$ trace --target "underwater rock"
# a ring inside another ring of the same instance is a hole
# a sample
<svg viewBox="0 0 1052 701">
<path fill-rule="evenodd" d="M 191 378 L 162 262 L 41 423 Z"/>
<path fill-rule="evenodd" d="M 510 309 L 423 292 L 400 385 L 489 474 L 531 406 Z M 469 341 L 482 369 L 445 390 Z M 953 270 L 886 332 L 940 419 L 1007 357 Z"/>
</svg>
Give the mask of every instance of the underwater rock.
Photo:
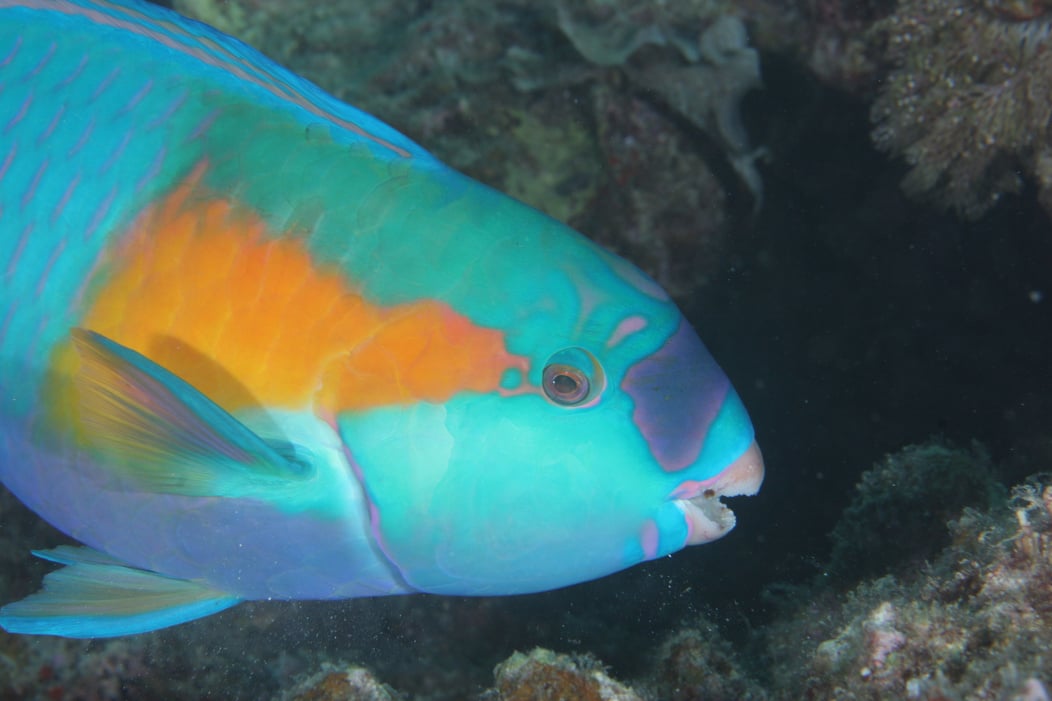
<svg viewBox="0 0 1052 701">
<path fill-rule="evenodd" d="M 376 679 L 372 672 L 361 666 L 325 662 L 319 671 L 296 683 L 294 687 L 281 694 L 280 701 L 399 701 L 402 697 Z"/>
<path fill-rule="evenodd" d="M 768 697 L 760 684 L 745 673 L 731 645 L 721 635 L 715 625 L 704 621 L 694 627 L 676 632 L 659 647 L 652 685 L 655 697 L 667 701 L 760 701 Z"/>
<path fill-rule="evenodd" d="M 526 654 L 517 652 L 494 669 L 496 689 L 482 696 L 483 701 L 559 701 L 571 699 L 578 701 L 643 701 L 643 697 L 624 685 L 609 677 L 597 661 L 584 657 L 571 658 L 539 647 Z"/>
<path fill-rule="evenodd" d="M 1052 212 L 1052 141 L 1049 134 L 1052 115 L 1052 16 L 1047 3 L 1025 3 L 985 0 L 902 0 L 894 13 L 880 24 L 887 41 L 887 60 L 894 64 L 872 109 L 874 143 L 883 151 L 904 158 L 911 168 L 901 184 L 908 195 L 951 209 L 966 219 L 976 219 L 996 204 L 1004 194 L 1020 192 L 1026 177 L 1038 183 L 1038 197 L 1046 211 Z"/>
</svg>

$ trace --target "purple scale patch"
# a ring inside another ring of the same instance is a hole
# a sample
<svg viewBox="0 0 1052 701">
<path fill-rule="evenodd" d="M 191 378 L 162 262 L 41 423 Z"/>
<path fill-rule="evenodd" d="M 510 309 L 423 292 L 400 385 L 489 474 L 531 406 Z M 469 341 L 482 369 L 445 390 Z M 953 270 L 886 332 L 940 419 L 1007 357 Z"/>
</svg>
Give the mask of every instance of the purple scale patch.
<svg viewBox="0 0 1052 701">
<path fill-rule="evenodd" d="M 681 319 L 679 328 L 660 349 L 633 365 L 626 374 L 621 387 L 634 401 L 633 421 L 645 438 L 651 452 L 665 471 L 674 472 L 688 467 L 697 460 L 711 424 L 717 415 L 730 388 L 729 381 L 688 323 Z"/>
</svg>

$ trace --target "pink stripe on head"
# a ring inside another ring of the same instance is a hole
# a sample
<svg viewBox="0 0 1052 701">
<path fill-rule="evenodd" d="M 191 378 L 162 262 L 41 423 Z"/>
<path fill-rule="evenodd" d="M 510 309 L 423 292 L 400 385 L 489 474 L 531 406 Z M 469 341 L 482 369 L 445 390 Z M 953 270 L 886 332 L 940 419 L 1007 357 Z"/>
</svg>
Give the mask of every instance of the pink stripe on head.
<svg viewBox="0 0 1052 701">
<path fill-rule="evenodd" d="M 618 344 L 627 337 L 647 327 L 647 321 L 642 315 L 635 315 L 623 319 L 614 330 L 606 344 L 607 348 L 612 348 Z"/>
</svg>

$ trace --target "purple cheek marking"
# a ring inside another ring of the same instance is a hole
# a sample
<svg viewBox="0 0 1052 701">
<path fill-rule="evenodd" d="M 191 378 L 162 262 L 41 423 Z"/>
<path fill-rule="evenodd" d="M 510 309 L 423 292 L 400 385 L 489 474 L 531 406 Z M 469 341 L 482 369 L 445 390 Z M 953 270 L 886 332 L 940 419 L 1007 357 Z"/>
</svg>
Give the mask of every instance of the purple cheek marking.
<svg viewBox="0 0 1052 701">
<path fill-rule="evenodd" d="M 653 520 L 647 520 L 644 524 L 641 530 L 640 539 L 641 546 L 646 560 L 652 560 L 657 556 L 659 543 L 659 534 L 657 526 Z"/>
<path fill-rule="evenodd" d="M 633 421 L 646 440 L 651 452 L 665 471 L 672 472 L 686 468 L 698 458 L 709 428 L 716 416 L 730 388 L 728 380 L 689 325 L 682 319 L 679 328 L 662 347 L 630 368 L 621 384 L 622 388 L 634 401 Z"/>
</svg>

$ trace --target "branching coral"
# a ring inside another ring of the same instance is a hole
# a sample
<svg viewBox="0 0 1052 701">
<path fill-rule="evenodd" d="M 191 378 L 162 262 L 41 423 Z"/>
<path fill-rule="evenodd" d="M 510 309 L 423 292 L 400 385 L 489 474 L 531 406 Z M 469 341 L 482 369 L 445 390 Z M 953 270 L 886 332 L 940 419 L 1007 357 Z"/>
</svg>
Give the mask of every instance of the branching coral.
<svg viewBox="0 0 1052 701">
<path fill-rule="evenodd" d="M 909 195 L 931 200 L 971 219 L 981 216 L 1005 194 L 1018 192 L 1027 176 L 1036 177 L 1045 209 L 1052 211 L 1052 141 L 1048 127 L 1052 114 L 1052 19 L 1044 2 L 1029 2 L 1021 10 L 1019 1 L 999 0 L 902 0 L 896 12 L 878 26 L 886 33 L 889 60 L 895 65 L 874 105 L 871 115 L 876 125 L 872 136 L 880 149 L 903 156 L 911 168 L 902 184 Z"/>
</svg>

